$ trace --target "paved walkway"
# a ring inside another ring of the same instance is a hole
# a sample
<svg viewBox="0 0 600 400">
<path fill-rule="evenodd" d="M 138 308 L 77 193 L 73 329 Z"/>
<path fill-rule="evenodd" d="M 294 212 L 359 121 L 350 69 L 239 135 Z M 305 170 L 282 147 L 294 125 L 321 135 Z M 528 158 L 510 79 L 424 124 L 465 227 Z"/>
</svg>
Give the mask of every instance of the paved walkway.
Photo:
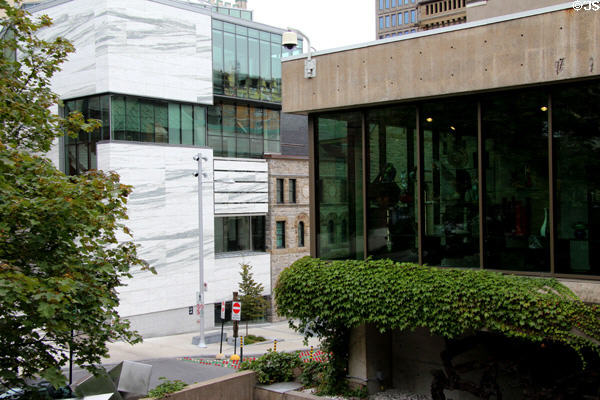
<svg viewBox="0 0 600 400">
<path fill-rule="evenodd" d="M 192 344 L 192 338 L 199 334 L 193 333 L 144 339 L 143 343 L 132 345 L 122 342 L 109 343 L 109 357 L 102 360 L 102 364 L 113 364 L 124 360 L 139 361 L 153 359 L 192 356 L 195 357 L 214 357 L 219 351 L 219 343 L 208 344 L 206 348 L 200 348 Z M 268 339 L 278 338 L 277 351 L 291 351 L 308 349 L 312 345 L 315 349 L 319 347 L 319 341 L 315 338 L 311 338 L 306 346 L 303 342 L 303 336 L 290 329 L 287 320 L 282 322 L 270 323 L 249 326 L 248 333 L 257 336 L 262 336 Z M 244 355 L 260 355 L 273 348 L 273 342 L 265 344 L 253 344 L 244 347 Z M 233 346 L 223 342 L 223 353 L 228 356 L 233 354 Z M 239 329 L 239 335 L 245 335 L 245 324 L 242 324 Z M 228 332 L 228 336 L 232 336 L 232 327 L 226 327 L 224 332 Z M 239 354 L 239 347 L 236 352 Z"/>
</svg>

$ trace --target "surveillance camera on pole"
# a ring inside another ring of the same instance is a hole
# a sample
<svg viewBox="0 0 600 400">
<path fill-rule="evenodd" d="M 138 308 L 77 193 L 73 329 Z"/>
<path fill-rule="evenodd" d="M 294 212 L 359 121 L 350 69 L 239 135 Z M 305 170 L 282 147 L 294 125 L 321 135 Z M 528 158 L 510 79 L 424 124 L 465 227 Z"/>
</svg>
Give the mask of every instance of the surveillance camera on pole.
<svg viewBox="0 0 600 400">
<path fill-rule="evenodd" d="M 311 52 L 312 50 L 309 38 L 304 34 L 300 31 L 296 29 L 288 27 L 287 29 L 288 31 L 283 33 L 282 38 L 282 44 L 286 49 L 291 50 L 297 46 L 298 42 L 298 35 L 303 37 L 307 44 L 308 52 L 307 59 L 305 60 L 304 77 L 308 79 L 316 77 L 316 60 L 313 61 Z"/>
</svg>

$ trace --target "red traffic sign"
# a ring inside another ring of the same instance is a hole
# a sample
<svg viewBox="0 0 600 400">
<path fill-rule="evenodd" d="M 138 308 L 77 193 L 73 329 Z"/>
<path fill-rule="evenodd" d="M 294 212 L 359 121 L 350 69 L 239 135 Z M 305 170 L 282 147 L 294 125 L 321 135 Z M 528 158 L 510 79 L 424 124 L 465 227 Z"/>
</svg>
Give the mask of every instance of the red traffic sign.
<svg viewBox="0 0 600 400">
<path fill-rule="evenodd" d="M 235 302 L 232 302 L 232 318 L 230 318 L 234 321 L 240 321 L 241 319 L 241 302 L 237 301 L 233 301 Z"/>
</svg>

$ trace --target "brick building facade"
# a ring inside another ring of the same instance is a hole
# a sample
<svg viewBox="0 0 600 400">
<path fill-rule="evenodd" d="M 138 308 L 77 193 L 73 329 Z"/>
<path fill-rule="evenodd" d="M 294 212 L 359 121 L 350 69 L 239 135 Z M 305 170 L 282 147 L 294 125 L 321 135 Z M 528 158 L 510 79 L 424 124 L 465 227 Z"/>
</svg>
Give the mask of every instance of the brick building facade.
<svg viewBox="0 0 600 400">
<path fill-rule="evenodd" d="M 266 156 L 269 172 L 269 212 L 266 219 L 267 231 L 271 235 L 267 239 L 267 249 L 271 254 L 271 287 L 275 288 L 280 272 L 299 258 L 310 255 L 309 181 L 308 156 L 289 156 L 272 154 Z M 274 299 L 271 297 L 271 306 L 267 316 L 271 320 L 279 319 L 275 311 Z"/>
</svg>

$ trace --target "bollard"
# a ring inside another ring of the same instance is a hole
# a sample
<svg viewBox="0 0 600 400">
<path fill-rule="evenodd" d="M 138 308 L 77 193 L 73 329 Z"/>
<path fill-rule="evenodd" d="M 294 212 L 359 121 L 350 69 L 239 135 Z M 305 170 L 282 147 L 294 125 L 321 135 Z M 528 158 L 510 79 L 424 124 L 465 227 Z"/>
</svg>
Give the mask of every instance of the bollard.
<svg viewBox="0 0 600 400">
<path fill-rule="evenodd" d="M 273 343 L 274 344 L 273 349 L 274 352 L 278 351 L 277 350 L 277 340 L 275 339 Z"/>
<path fill-rule="evenodd" d="M 242 335 L 240 338 L 240 363 L 243 362 L 243 352 L 244 342 L 244 338 Z"/>
<path fill-rule="evenodd" d="M 313 347 L 311 344 L 310 349 L 310 361 L 312 362 L 314 360 L 313 357 Z"/>
</svg>

